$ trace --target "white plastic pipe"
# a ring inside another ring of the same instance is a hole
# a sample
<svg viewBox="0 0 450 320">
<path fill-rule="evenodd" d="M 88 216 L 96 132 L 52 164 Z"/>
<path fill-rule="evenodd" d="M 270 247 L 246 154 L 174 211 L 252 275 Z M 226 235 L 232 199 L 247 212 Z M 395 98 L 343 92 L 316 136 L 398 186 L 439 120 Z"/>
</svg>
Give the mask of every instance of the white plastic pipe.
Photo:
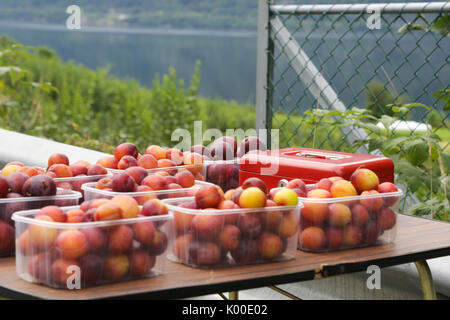
<svg viewBox="0 0 450 320">
<path fill-rule="evenodd" d="M 100 158 L 108 154 L 100 152 L 61 143 L 46 139 L 23 134 L 11 131 L 0 129 L 0 163 L 5 163 L 15 161 L 19 161 L 27 165 L 39 166 L 46 167 L 49 156 L 54 153 L 62 153 L 68 156 L 71 163 L 81 160 L 85 160 L 94 163 Z"/>
</svg>

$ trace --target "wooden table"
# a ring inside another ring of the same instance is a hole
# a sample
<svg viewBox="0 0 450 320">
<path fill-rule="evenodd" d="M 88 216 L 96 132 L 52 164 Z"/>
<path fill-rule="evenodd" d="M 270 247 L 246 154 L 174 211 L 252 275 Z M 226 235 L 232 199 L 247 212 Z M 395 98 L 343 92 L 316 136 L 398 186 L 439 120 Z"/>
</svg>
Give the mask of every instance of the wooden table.
<svg viewBox="0 0 450 320">
<path fill-rule="evenodd" d="M 237 298 L 240 290 L 315 279 L 354 272 L 365 271 L 369 265 L 376 265 L 381 268 L 406 263 L 415 262 L 420 274 L 425 299 L 432 299 L 436 297 L 431 273 L 425 260 L 450 255 L 450 223 L 439 222 L 411 216 L 398 215 L 398 233 L 395 243 L 364 248 L 317 254 L 297 251 L 295 259 L 290 261 L 206 269 L 193 268 L 168 261 L 165 274 L 156 277 L 111 284 L 77 290 L 68 290 L 54 289 L 20 280 L 16 274 L 14 258 L 0 259 L 0 296 L 7 298 L 24 299 L 112 299 L 116 298 L 174 299 L 230 291 L 230 298 Z"/>
</svg>

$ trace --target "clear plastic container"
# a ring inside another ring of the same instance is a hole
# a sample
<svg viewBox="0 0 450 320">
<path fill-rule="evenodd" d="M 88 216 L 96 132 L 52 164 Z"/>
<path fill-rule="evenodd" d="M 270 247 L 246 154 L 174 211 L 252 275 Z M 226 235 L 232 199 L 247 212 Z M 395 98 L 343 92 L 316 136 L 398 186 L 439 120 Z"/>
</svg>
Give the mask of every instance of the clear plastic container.
<svg viewBox="0 0 450 320">
<path fill-rule="evenodd" d="M 179 172 L 187 170 L 196 175 L 196 180 L 200 180 L 204 179 L 204 170 L 206 162 L 206 161 L 200 164 L 184 165 L 175 166 L 173 167 L 165 167 L 149 169 L 146 169 L 149 174 L 153 174 L 157 172 L 164 171 L 169 173 L 169 175 L 174 175 Z M 124 170 L 107 168 L 107 171 L 111 174 L 120 173 L 126 171 Z"/>
<path fill-rule="evenodd" d="M 0 221 L 4 221 L 14 229 L 14 223 L 11 218 L 14 212 L 19 211 L 33 209 L 38 209 L 49 205 L 66 206 L 77 205 L 82 196 L 81 193 L 75 191 L 58 188 L 56 196 L 38 197 L 4 198 L 0 199 Z M 8 241 L 10 241 L 9 236 L 5 234 L 11 230 L 7 227 L 0 228 L 0 257 L 11 256 L 14 254 L 14 250 L 8 250 L 8 246 L 4 244 Z"/>
<path fill-rule="evenodd" d="M 109 221 L 74 223 L 61 223 L 38 220 L 34 219 L 35 214 L 40 210 L 17 211 L 13 216 L 16 226 L 16 268 L 18 276 L 28 282 L 40 283 L 50 287 L 66 289 L 79 289 L 109 283 L 145 277 L 152 277 L 164 273 L 166 259 L 165 255 L 170 239 L 168 232 L 172 215 L 161 215 Z M 61 208 L 64 212 L 79 208 L 79 206 Z"/>
<path fill-rule="evenodd" d="M 194 197 L 188 198 L 170 199 L 162 200 L 168 207 L 169 213 L 173 215 L 170 248 L 168 254 L 169 260 L 195 267 L 202 267 L 207 268 L 230 265 L 241 265 L 274 261 L 281 261 L 293 259 L 296 254 L 299 225 L 299 212 L 302 205 L 286 207 L 268 207 L 255 209 L 203 210 L 189 208 L 189 204 L 195 202 Z"/>
<path fill-rule="evenodd" d="M 148 200 L 156 198 L 160 199 L 185 197 L 194 196 L 196 191 L 202 186 L 212 184 L 205 182 L 196 180 L 195 185 L 189 188 L 177 189 L 171 189 L 152 191 L 128 192 L 117 192 L 104 190 L 95 188 L 96 182 L 83 184 L 82 188 L 84 192 L 85 201 L 100 198 L 105 198 L 109 199 L 121 194 L 125 194 L 134 198 L 138 203 L 142 205 Z"/>
<path fill-rule="evenodd" d="M 224 192 L 228 191 L 228 190 L 237 188 L 239 185 L 239 157 L 231 160 L 205 161 L 205 164 L 203 174 L 206 181 L 220 186 Z"/>
<path fill-rule="evenodd" d="M 316 252 L 326 252 L 374 245 L 391 243 L 395 241 L 397 230 L 396 224 L 398 212 L 399 201 L 404 193 L 400 190 L 396 192 L 360 196 L 335 198 L 309 198 L 299 197 L 299 201 L 303 203 L 300 218 L 300 229 L 298 241 L 298 248 L 303 251 Z M 314 185 L 307 185 L 307 190 L 311 190 Z"/>
<path fill-rule="evenodd" d="M 104 174 L 106 175 L 102 175 L 80 176 L 71 177 L 59 178 L 53 178 L 57 186 L 57 187 L 69 190 L 73 190 L 76 191 L 81 192 L 83 196 L 84 196 L 82 188 L 81 188 L 83 184 L 92 182 L 96 182 L 103 178 L 109 177 L 113 175 L 109 174 Z"/>
</svg>

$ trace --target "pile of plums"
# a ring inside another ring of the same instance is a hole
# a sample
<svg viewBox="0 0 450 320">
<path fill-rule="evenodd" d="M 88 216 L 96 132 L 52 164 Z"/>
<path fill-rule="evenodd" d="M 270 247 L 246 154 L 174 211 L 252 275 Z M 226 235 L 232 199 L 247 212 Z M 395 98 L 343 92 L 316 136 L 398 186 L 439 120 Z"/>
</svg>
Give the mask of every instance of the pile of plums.
<svg viewBox="0 0 450 320">
<path fill-rule="evenodd" d="M 181 199 L 175 207 L 168 206 L 173 213 L 174 239 L 171 251 L 178 261 L 191 265 L 208 267 L 229 264 L 245 264 L 266 261 L 276 260 L 288 255 L 286 251 L 293 247 L 295 253 L 299 226 L 298 196 L 294 191 L 287 188 L 280 189 L 271 197 L 267 192 L 267 188 L 263 181 L 257 178 L 251 178 L 246 180 L 242 186 L 224 193 L 220 187 L 212 185 L 200 187 L 194 198 Z"/>
<path fill-rule="evenodd" d="M 387 241 L 392 240 L 393 234 L 389 231 L 395 231 L 396 219 L 396 214 L 393 207 L 399 200 L 398 188 L 391 182 L 380 183 L 377 175 L 369 169 L 361 168 L 354 172 L 349 180 L 338 177 L 333 177 L 321 179 L 311 188 L 307 189 L 304 182 L 300 179 L 290 180 L 286 187 L 294 189 L 305 206 L 301 209 L 300 230 L 298 245 L 300 249 L 310 251 L 327 251 L 364 246 L 375 244 L 381 236 Z M 345 200 L 349 197 L 357 197 L 353 200 Z"/>
<path fill-rule="evenodd" d="M 68 210 L 55 206 L 46 206 L 39 210 L 32 218 L 40 223 L 22 222 L 17 227 L 21 234 L 17 241 L 18 251 L 20 255 L 18 268 L 24 273 L 28 273 L 34 281 L 53 287 L 67 288 L 68 279 L 76 268 L 80 269 L 81 285 L 83 287 L 150 275 L 158 259 L 166 259 L 160 256 L 166 251 L 168 243 L 167 227 L 166 223 L 169 219 L 168 212 L 166 205 L 157 199 L 150 200 L 144 207 L 140 207 L 133 198 L 125 195 L 119 195 L 111 199 L 98 199 L 84 202 L 77 208 Z M 58 226 L 54 223 L 77 224 L 72 228 Z M 102 226 L 101 222 L 110 222 L 118 220 L 117 224 Z M 98 222 L 94 227 L 90 222 Z M 120 223 L 125 218 L 127 222 Z M 45 221 L 49 225 L 41 224 Z"/>
</svg>

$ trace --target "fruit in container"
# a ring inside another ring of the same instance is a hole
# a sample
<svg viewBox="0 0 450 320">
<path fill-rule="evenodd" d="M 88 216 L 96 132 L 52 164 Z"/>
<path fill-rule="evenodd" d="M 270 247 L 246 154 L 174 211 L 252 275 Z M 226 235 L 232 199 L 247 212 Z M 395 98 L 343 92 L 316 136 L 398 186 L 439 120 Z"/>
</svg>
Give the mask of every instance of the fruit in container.
<svg viewBox="0 0 450 320">
<path fill-rule="evenodd" d="M 11 174 L 19 170 L 22 166 L 14 164 L 8 164 L 10 165 L 5 165 L 1 171 L 1 175 L 4 177 L 6 177 Z"/>
<path fill-rule="evenodd" d="M 350 225 L 345 226 L 343 232 L 343 246 L 352 247 L 354 247 L 361 243 L 363 237 L 362 230 L 357 226 L 349 224 Z"/>
<path fill-rule="evenodd" d="M 168 244 L 168 240 L 167 235 L 163 232 L 157 229 L 155 229 L 155 231 L 154 236 L 152 241 L 147 247 L 148 252 L 153 255 L 159 255 L 163 253 L 166 249 Z"/>
<path fill-rule="evenodd" d="M 158 161 L 158 168 L 160 168 L 169 173 L 169 175 L 173 175 L 177 173 L 177 169 L 175 167 L 177 166 L 175 162 L 169 159 L 161 159 L 159 160 Z"/>
<path fill-rule="evenodd" d="M 148 154 L 152 155 L 156 160 L 165 159 L 166 159 L 166 149 L 156 145 L 151 145 L 146 148 L 145 153 Z"/>
<path fill-rule="evenodd" d="M 135 190 L 136 184 L 135 180 L 127 173 L 125 172 L 121 172 L 113 175 L 111 179 L 112 181 L 112 190 L 116 192 L 132 192 Z"/>
<path fill-rule="evenodd" d="M 379 197 L 371 197 L 367 198 L 363 198 L 360 200 L 360 204 L 367 208 L 368 210 L 372 211 L 376 211 L 380 209 L 383 205 L 383 198 Z M 371 191 L 363 191 L 360 196 L 366 196 L 379 195 L 378 191 L 374 190 L 369 190 Z"/>
<path fill-rule="evenodd" d="M 195 200 L 197 207 L 201 209 L 210 208 L 214 208 L 218 206 L 223 199 L 223 195 L 222 195 L 217 187 L 213 185 L 205 185 L 207 186 L 202 186 L 197 192 L 195 196 Z"/>
<path fill-rule="evenodd" d="M 46 167 L 50 168 L 52 165 L 57 164 L 63 164 L 68 166 L 69 164 L 69 158 L 64 154 L 59 153 L 55 153 L 55 154 L 50 155 L 48 159 L 48 166 Z"/>
<path fill-rule="evenodd" d="M 209 212 L 215 212 L 211 209 L 208 209 L 207 214 L 206 212 L 202 214 L 198 214 L 194 216 L 191 222 L 191 227 L 198 239 L 205 240 L 213 240 L 222 229 L 224 224 L 224 216 L 222 215 L 209 214 Z"/>
<path fill-rule="evenodd" d="M 242 208 L 261 208 L 265 206 L 267 199 L 267 195 L 260 188 L 256 187 L 250 187 L 248 188 L 243 190 L 239 198 L 239 206 Z M 297 200 L 297 195 L 296 198 Z"/>
<path fill-rule="evenodd" d="M 130 268 L 130 274 L 134 276 L 142 276 L 148 273 L 152 269 L 156 262 L 156 258 L 148 253 L 148 252 L 142 249 L 136 249 L 131 252 L 129 256 Z"/>
<path fill-rule="evenodd" d="M 332 197 L 334 198 L 341 197 L 349 197 L 356 196 L 357 192 L 355 188 L 351 182 L 346 180 L 339 180 L 335 182 L 334 182 L 330 188 L 330 192 Z"/>
<path fill-rule="evenodd" d="M 284 212 L 283 216 L 278 226 L 278 230 L 277 234 L 282 237 L 284 238 L 288 238 L 296 234 L 299 228 L 299 218 L 298 216 L 295 212 L 291 211 L 287 211 L 289 212 Z"/>
<path fill-rule="evenodd" d="M 183 164 L 184 162 L 184 156 L 182 152 L 178 149 L 174 148 L 170 148 L 166 150 L 166 157 L 167 159 L 172 161 L 175 165 L 175 166 L 179 166 Z"/>
<path fill-rule="evenodd" d="M 64 164 L 55 164 L 48 168 L 47 172 L 53 172 L 56 176 L 58 178 L 72 177 L 73 175 L 71 170 L 69 166 Z"/>
<path fill-rule="evenodd" d="M 152 199 L 146 202 L 145 202 L 142 208 L 141 214 L 145 216 L 164 215 L 168 214 L 168 209 L 166 204 L 164 203 L 159 199 Z"/>
<path fill-rule="evenodd" d="M 121 218 L 125 219 L 136 218 L 139 214 L 140 211 L 139 206 L 137 202 L 134 198 L 127 195 L 117 195 L 112 198 L 111 201 L 119 206 L 121 210 Z"/>
<path fill-rule="evenodd" d="M 319 224 L 326 220 L 328 213 L 328 204 L 318 201 L 319 202 L 309 201 L 305 201 L 304 206 L 301 211 L 302 216 L 303 216 L 310 221 L 315 224 Z M 322 189 L 315 189 L 307 192 L 307 199 L 326 199 L 331 197 L 330 192 Z"/>
<path fill-rule="evenodd" d="M 364 168 L 359 168 L 353 172 L 350 178 L 350 181 L 353 185 L 358 193 L 361 194 L 363 191 L 376 190 L 379 184 L 379 179 L 377 175 L 372 170 Z"/>
<path fill-rule="evenodd" d="M 60 233 L 56 239 L 55 243 L 57 251 L 63 258 L 68 259 L 76 259 L 82 256 L 87 252 L 89 248 L 89 244 L 87 239 L 85 235 L 81 231 L 75 230 L 69 230 L 64 231 Z"/>
<path fill-rule="evenodd" d="M 90 176 L 97 175 L 106 175 L 107 173 L 107 171 L 102 165 L 98 164 L 93 164 L 87 167 L 87 172 L 86 174 Z"/>
<path fill-rule="evenodd" d="M 158 161 L 153 155 L 147 154 L 145 154 L 138 160 L 137 165 L 145 169 L 153 169 L 158 167 Z"/>
<path fill-rule="evenodd" d="M 9 224 L 5 222 L 0 220 L 0 256 L 4 255 L 8 255 L 14 252 L 15 244 L 15 235 L 14 228 Z"/>
<path fill-rule="evenodd" d="M 88 245 L 88 252 L 93 254 L 98 253 L 104 252 L 107 246 L 108 242 L 108 238 L 103 229 L 96 227 L 92 227 L 90 228 L 81 228 L 79 232 L 83 233 L 87 241 Z"/>
<path fill-rule="evenodd" d="M 377 214 L 377 219 L 376 217 L 379 227 L 383 230 L 388 230 L 392 228 L 393 228 L 396 223 L 396 215 L 394 211 L 389 208 L 382 208 Z"/>
<path fill-rule="evenodd" d="M 325 229 L 326 241 L 327 248 L 332 249 L 337 249 L 341 247 L 343 239 L 343 232 L 342 228 L 330 227 L 329 227 Z"/>
<path fill-rule="evenodd" d="M 153 240 L 155 233 L 155 227 L 152 221 L 144 221 L 146 222 L 141 222 L 133 224 L 132 227 L 134 238 L 140 243 L 145 246 L 147 246 L 151 244 Z"/>
<path fill-rule="evenodd" d="M 40 209 L 36 216 L 37 217 L 42 215 L 50 217 L 55 222 L 66 222 L 67 217 L 60 207 L 53 205 L 49 206 L 47 206 Z"/>
<path fill-rule="evenodd" d="M 237 226 L 228 224 L 223 227 L 223 228 L 219 235 L 219 246 L 222 250 L 227 251 L 231 251 L 237 248 L 238 245 L 241 238 L 241 232 L 239 228 Z"/>
<path fill-rule="evenodd" d="M 80 268 L 79 262 L 75 259 L 71 259 L 61 258 L 63 259 L 58 259 L 54 261 L 51 265 L 51 282 L 59 287 L 67 287 L 68 283 L 69 277 L 71 277 L 73 273 L 76 269 L 74 268 Z"/>
<path fill-rule="evenodd" d="M 199 241 L 195 240 L 190 243 L 188 247 L 189 257 L 189 261 L 195 265 L 204 266 L 208 266 L 217 265 L 220 261 L 221 256 L 221 252 L 219 248 L 215 242 L 205 241 Z"/>
<path fill-rule="evenodd" d="M 129 226 L 123 225 L 119 225 L 112 228 L 109 232 L 109 239 L 108 248 L 111 253 L 116 254 L 124 253 L 130 250 L 132 246 L 133 238 L 133 230 Z"/>
<path fill-rule="evenodd" d="M 282 206 L 294 206 L 298 204 L 298 196 L 296 192 L 291 189 L 287 188 L 283 188 L 279 190 L 274 194 L 273 200 L 277 205 Z"/>
<path fill-rule="evenodd" d="M 234 159 L 235 156 L 234 147 L 224 140 L 216 140 L 208 147 L 211 151 L 211 156 L 213 160 L 230 160 Z"/>
<path fill-rule="evenodd" d="M 81 165 L 77 165 L 73 164 L 68 166 L 72 174 L 72 176 L 88 175 L 88 167 Z M 103 166 L 102 168 L 104 169 Z M 106 169 L 105 172 L 106 174 Z"/>
<path fill-rule="evenodd" d="M 385 182 L 380 184 L 379 183 L 377 190 L 380 193 L 387 193 L 398 192 L 398 189 L 396 185 L 390 182 Z M 388 197 L 383 197 L 384 206 L 389 207 L 393 206 L 394 204 L 398 202 L 399 198 L 396 196 L 390 196 Z"/>
<path fill-rule="evenodd" d="M 112 179 L 108 177 L 104 177 L 106 178 L 101 178 L 101 179 L 97 181 L 95 186 L 97 189 L 106 190 L 112 190 Z"/>
<path fill-rule="evenodd" d="M 103 274 L 106 280 L 115 281 L 123 279 L 129 273 L 130 267 L 130 262 L 128 256 L 125 254 L 112 254 L 105 257 L 103 263 Z"/>
<path fill-rule="evenodd" d="M 359 226 L 363 226 L 366 225 L 370 218 L 369 212 L 368 211 L 366 207 L 360 204 L 356 204 L 352 206 L 351 211 L 352 219 L 351 217 L 352 224 Z"/>
<path fill-rule="evenodd" d="M 151 175 L 149 175 L 145 178 L 142 180 L 141 184 L 149 187 L 153 190 L 157 191 L 158 190 L 164 190 L 167 188 L 167 184 L 166 180 L 162 176 L 155 174 Z"/>
<path fill-rule="evenodd" d="M 125 170 L 130 167 L 134 167 L 138 165 L 136 158 L 133 157 L 128 155 L 124 155 L 119 161 L 117 165 L 117 169 L 121 170 Z"/>
<path fill-rule="evenodd" d="M 189 171 L 183 171 L 175 174 L 175 177 L 178 183 L 178 184 L 184 188 L 188 188 L 192 187 L 195 183 L 195 176 Z"/>
<path fill-rule="evenodd" d="M 54 180 L 48 176 L 44 174 L 40 174 L 27 179 L 25 182 L 22 189 L 22 194 L 25 196 L 52 196 L 56 195 L 57 188 Z"/>
<path fill-rule="evenodd" d="M 194 174 L 198 173 L 202 170 L 203 166 L 203 156 L 200 154 L 194 152 L 190 152 L 188 151 L 184 153 L 183 161 L 184 159 L 184 165 L 190 166 L 187 169 Z"/>
<path fill-rule="evenodd" d="M 55 227 L 45 226 L 38 224 L 32 224 L 29 228 L 29 232 L 30 240 L 34 247 L 38 250 L 44 250 L 49 248 L 53 245 L 55 240 L 58 235 L 58 231 Z M 48 216 L 41 215 L 43 216 L 34 217 L 36 218 L 34 219 L 49 222 L 53 222 L 53 220 Z"/>
<path fill-rule="evenodd" d="M 101 165 L 105 168 L 112 169 L 117 169 L 117 166 L 120 159 L 118 160 L 113 156 L 107 156 L 100 158 L 96 163 Z"/>
<path fill-rule="evenodd" d="M 238 226 L 242 232 L 243 236 L 247 237 L 256 238 L 262 231 L 262 224 L 260 219 L 258 215 L 253 213 L 240 213 L 238 220 Z"/>
<path fill-rule="evenodd" d="M 322 228 L 321 228 L 313 226 L 308 228 L 307 228 L 302 231 L 299 236 L 299 242 L 302 248 L 308 250 L 314 251 L 321 250 L 324 246 L 326 242 L 326 238 L 325 233 Z"/>
<path fill-rule="evenodd" d="M 4 178 L 0 176 L 0 198 L 5 198 L 7 195 L 9 191 L 10 185 L 7 179 Z M 25 182 L 28 177 L 24 177 L 23 183 L 20 185 L 22 186 L 24 182 Z M 16 192 L 18 191 L 14 191 L 12 192 Z M 19 194 L 21 192 L 20 190 Z"/>
<path fill-rule="evenodd" d="M 342 227 L 346 225 L 351 222 L 352 218 L 352 215 L 350 209 L 347 205 L 340 203 L 333 203 L 329 205 L 328 218 L 328 222 L 330 226 L 337 227 Z"/>
<path fill-rule="evenodd" d="M 88 286 L 96 284 L 101 281 L 103 274 L 103 260 L 100 256 L 92 254 L 87 254 L 80 258 L 79 263 L 81 271 L 81 283 Z"/>
<path fill-rule="evenodd" d="M 256 187 L 258 188 L 266 194 L 267 194 L 267 187 L 264 181 L 256 177 L 252 177 L 247 179 L 242 183 L 242 186 L 241 186 L 244 190 L 250 187 Z"/>
<path fill-rule="evenodd" d="M 327 178 L 323 178 L 317 182 L 316 187 L 316 188 L 325 190 L 330 191 L 332 184 L 333 186 L 333 181 Z"/>
<path fill-rule="evenodd" d="M 243 238 L 239 243 L 237 247 L 234 250 L 230 251 L 231 256 L 237 264 L 246 264 L 255 261 L 258 257 L 258 245 L 256 240 L 252 238 Z"/>
<path fill-rule="evenodd" d="M 28 180 L 29 176 L 22 172 L 15 172 L 5 177 L 7 178 L 2 180 L 7 182 L 6 183 L 6 192 L 3 197 L 5 197 L 8 192 L 8 185 L 10 192 L 21 194 L 22 194 L 23 188 L 23 186 L 27 180 Z M 1 185 L 2 183 L 1 181 L 0 183 L 0 189 L 2 189 Z M 1 196 L 1 192 L 0 190 L 0 194 Z M 4 187 L 2 188 L 5 188 L 5 184 Z"/>
<path fill-rule="evenodd" d="M 125 143 L 120 144 L 115 148 L 114 152 L 114 156 L 119 163 L 121 159 L 125 156 L 130 156 L 136 159 L 138 156 L 139 152 L 135 144 L 129 142 L 125 142 Z"/>
<path fill-rule="evenodd" d="M 264 232 L 258 237 L 257 241 L 258 255 L 263 259 L 274 259 L 281 255 L 284 249 L 284 244 L 281 238 L 276 234 L 269 232 Z"/>
<path fill-rule="evenodd" d="M 180 260 L 183 261 L 187 261 L 189 256 L 189 251 L 188 253 L 190 243 L 194 240 L 194 235 L 191 233 L 185 233 L 187 234 L 182 234 L 180 235 L 175 239 L 172 251 L 175 256 L 176 257 Z"/>
<path fill-rule="evenodd" d="M 255 150 L 259 150 L 263 151 L 267 150 L 267 148 L 265 144 L 257 137 L 253 136 L 250 136 L 245 138 L 241 141 L 239 149 L 236 156 L 240 157 L 251 151 Z"/>
<path fill-rule="evenodd" d="M 108 201 L 97 208 L 96 209 L 94 215 L 94 221 L 106 221 L 117 220 L 122 218 L 122 211 L 121 207 L 117 204 L 111 201 Z"/>
</svg>

